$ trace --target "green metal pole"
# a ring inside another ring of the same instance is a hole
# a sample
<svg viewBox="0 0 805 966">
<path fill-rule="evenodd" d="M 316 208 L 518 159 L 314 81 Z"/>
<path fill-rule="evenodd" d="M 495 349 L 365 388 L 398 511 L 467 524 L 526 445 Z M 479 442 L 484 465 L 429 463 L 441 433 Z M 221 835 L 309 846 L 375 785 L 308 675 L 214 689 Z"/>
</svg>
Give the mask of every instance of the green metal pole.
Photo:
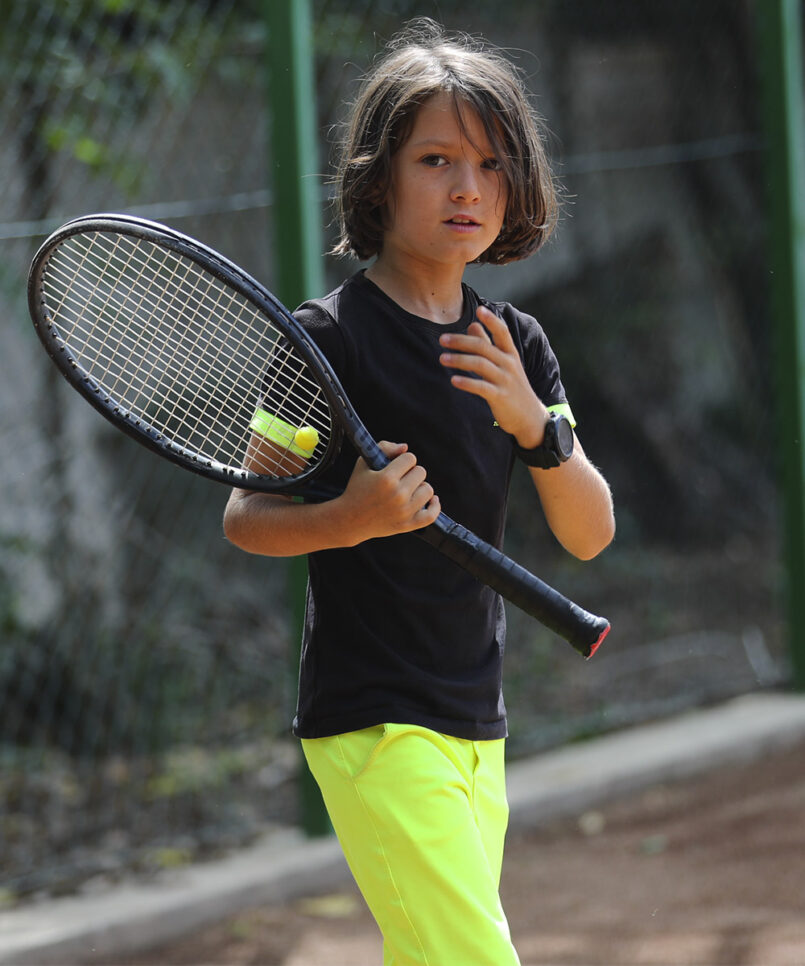
<svg viewBox="0 0 805 966">
<path fill-rule="evenodd" d="M 801 0 L 762 0 L 758 4 L 760 45 L 765 104 L 770 225 L 771 294 L 776 346 L 780 413 L 787 591 L 790 650 L 794 688 L 805 692 L 805 180 L 805 106 L 803 95 L 802 20 Z"/>
<path fill-rule="evenodd" d="M 309 0 L 263 0 L 268 36 L 267 44 L 271 143 L 270 147 L 275 264 L 274 286 L 280 298 L 292 308 L 307 298 L 323 293 L 321 210 L 318 182 L 318 142 L 316 128 L 313 64 L 312 23 Z M 299 772 L 301 823 L 308 836 L 329 834 L 331 826 L 318 789 L 303 760 Z M 293 622 L 301 639 L 307 572 L 305 557 L 289 561 L 288 579 Z M 299 654 L 295 651 L 294 677 Z"/>
</svg>

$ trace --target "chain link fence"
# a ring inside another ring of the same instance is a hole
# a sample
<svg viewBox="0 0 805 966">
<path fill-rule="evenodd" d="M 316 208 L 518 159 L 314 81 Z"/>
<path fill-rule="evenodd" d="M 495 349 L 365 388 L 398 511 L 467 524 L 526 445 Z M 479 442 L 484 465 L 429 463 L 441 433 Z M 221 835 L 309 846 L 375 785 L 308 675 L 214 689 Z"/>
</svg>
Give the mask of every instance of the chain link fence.
<svg viewBox="0 0 805 966">
<path fill-rule="evenodd" d="M 209 243 L 272 285 L 272 228 L 265 8 L 255 0 L 9 0 L 0 41 L 0 246 L 2 502 L 0 506 L 0 904 L 174 865 L 248 842 L 275 822 L 294 822 L 297 754 L 288 730 L 294 702 L 296 629 L 289 615 L 286 564 L 242 555 L 223 540 L 219 522 L 227 492 L 161 462 L 111 429 L 66 386 L 37 346 L 24 303 L 27 266 L 40 238 L 72 215 L 118 209 L 161 219 Z M 778 487 L 766 416 L 773 403 L 762 142 L 754 8 L 750 0 L 645 4 L 632 0 L 508 3 L 314 0 L 314 16 L 323 202 L 334 132 L 361 71 L 404 19 L 421 14 L 478 33 L 507 49 L 523 71 L 552 133 L 550 147 L 565 198 L 561 229 L 546 251 L 524 264 L 470 270 L 468 279 L 490 297 L 506 297 L 540 318 L 557 350 L 585 449 L 614 486 L 619 525 L 617 543 L 596 562 L 581 565 L 562 554 L 545 528 L 524 474 L 514 480 L 507 547 L 512 556 L 614 624 L 604 652 L 588 665 L 511 607 L 506 676 L 514 755 L 788 680 L 780 602 Z M 327 258 L 327 278 L 333 284 L 356 267 Z M 323 246 L 331 235 L 323 203 Z"/>
</svg>

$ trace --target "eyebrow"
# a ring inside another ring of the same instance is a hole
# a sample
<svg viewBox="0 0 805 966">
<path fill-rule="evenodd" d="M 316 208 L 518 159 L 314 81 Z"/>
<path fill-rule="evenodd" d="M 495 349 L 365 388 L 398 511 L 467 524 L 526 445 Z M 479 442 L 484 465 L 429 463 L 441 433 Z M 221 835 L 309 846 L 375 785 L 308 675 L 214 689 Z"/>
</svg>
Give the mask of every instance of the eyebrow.
<svg viewBox="0 0 805 966">
<path fill-rule="evenodd" d="M 418 141 L 409 141 L 409 147 L 420 150 L 424 148 L 439 148 L 446 149 L 455 147 L 456 142 L 443 140 L 436 138 L 425 138 Z M 488 157 L 495 154 L 495 150 L 492 144 L 477 146 L 466 137 L 462 139 L 467 142 L 477 153 L 483 157 Z M 487 148 L 488 146 L 489 150 L 480 150 Z"/>
<path fill-rule="evenodd" d="M 412 146 L 417 147 L 433 146 L 434 147 L 447 147 L 452 146 L 453 142 L 452 141 L 442 140 L 438 138 L 424 138 L 417 141 L 410 142 Z"/>
</svg>

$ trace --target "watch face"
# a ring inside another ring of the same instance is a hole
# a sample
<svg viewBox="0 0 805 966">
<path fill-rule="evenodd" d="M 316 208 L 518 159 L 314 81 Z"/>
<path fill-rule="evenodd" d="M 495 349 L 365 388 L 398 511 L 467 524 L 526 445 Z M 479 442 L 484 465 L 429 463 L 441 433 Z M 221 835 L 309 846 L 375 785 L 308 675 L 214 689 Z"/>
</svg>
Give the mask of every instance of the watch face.
<svg viewBox="0 0 805 966">
<path fill-rule="evenodd" d="M 558 453 L 561 459 L 565 460 L 569 459 L 573 452 L 574 444 L 574 440 L 573 429 L 569 420 L 565 417 L 560 417 L 555 420 L 556 440 Z"/>
</svg>

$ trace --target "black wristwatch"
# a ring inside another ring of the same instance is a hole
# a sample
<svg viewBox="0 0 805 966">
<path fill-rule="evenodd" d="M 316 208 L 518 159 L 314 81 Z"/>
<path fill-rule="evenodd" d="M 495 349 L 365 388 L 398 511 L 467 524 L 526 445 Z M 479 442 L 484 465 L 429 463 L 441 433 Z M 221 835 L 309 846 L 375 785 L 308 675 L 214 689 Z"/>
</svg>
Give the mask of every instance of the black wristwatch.
<svg viewBox="0 0 805 966">
<path fill-rule="evenodd" d="M 571 457 L 574 447 L 574 435 L 572 426 L 567 417 L 559 413 L 551 412 L 549 420 L 545 427 L 545 434 L 542 444 L 531 449 L 524 449 L 515 443 L 515 452 L 518 458 L 528 466 L 545 469 L 555 467 L 566 461 Z"/>
</svg>

